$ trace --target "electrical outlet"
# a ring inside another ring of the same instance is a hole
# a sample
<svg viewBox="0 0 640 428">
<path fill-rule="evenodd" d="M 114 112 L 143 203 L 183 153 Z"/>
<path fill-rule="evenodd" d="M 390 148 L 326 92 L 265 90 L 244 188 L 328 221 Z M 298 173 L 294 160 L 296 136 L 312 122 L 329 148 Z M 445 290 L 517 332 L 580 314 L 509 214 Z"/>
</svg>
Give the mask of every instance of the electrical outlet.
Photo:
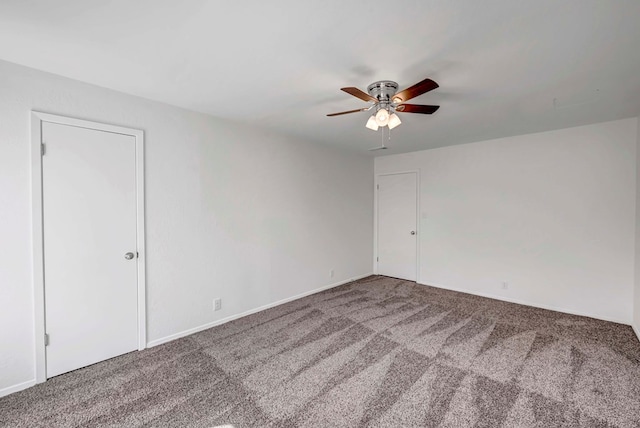
<svg viewBox="0 0 640 428">
<path fill-rule="evenodd" d="M 221 310 L 221 298 L 215 298 L 213 302 L 213 309 L 214 311 L 218 311 Z"/>
<path fill-rule="evenodd" d="M 507 290 L 509 287 L 509 285 L 507 281 L 503 281 L 502 284 L 502 288 L 503 290 Z"/>
<path fill-rule="evenodd" d="M 330 272 L 330 278 L 333 278 L 335 273 L 334 269 L 331 269 Z"/>
</svg>

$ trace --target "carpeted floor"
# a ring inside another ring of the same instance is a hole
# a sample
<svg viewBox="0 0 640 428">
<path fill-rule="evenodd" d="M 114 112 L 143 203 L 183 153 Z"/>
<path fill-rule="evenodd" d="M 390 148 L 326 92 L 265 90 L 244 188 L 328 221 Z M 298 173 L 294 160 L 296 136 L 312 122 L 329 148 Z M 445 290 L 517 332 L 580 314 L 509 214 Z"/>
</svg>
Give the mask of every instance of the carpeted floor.
<svg viewBox="0 0 640 428">
<path fill-rule="evenodd" d="M 13 427 L 104 426 L 194 427 L 299 427 L 640 427 L 640 345 L 630 327 L 423 286 L 407 281 L 374 276 L 305 298 L 157 347 L 135 352 L 51 379 L 46 383 L 0 399 L 0 425 Z"/>
</svg>

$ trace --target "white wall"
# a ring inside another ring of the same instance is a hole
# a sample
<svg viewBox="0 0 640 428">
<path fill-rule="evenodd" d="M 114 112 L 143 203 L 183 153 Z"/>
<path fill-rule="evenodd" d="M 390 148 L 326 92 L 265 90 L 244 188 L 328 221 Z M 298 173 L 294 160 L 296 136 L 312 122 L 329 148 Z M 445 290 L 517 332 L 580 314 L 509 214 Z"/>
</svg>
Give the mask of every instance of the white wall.
<svg viewBox="0 0 640 428">
<path fill-rule="evenodd" d="M 640 116 L 638 122 L 637 136 L 636 155 L 636 209 L 635 213 L 636 217 L 635 242 L 635 277 L 634 304 L 633 327 L 640 341 Z"/>
<path fill-rule="evenodd" d="M 157 342 L 166 337 L 267 304 L 371 272 L 373 216 L 373 160 L 206 116 L 0 61 L 0 396 L 34 379 L 34 332 L 32 301 L 32 269 L 29 134 L 30 109 L 145 130 L 146 141 L 147 284 L 148 302 L 148 340 Z M 212 313 L 212 298 L 223 298 L 223 310 Z M 330 269 L 335 269 L 335 277 L 330 278 Z"/>
<path fill-rule="evenodd" d="M 415 169 L 421 171 L 419 282 L 426 284 L 631 324 L 633 308 L 636 175 L 635 171 L 637 124 L 636 118 L 561 130 L 377 158 L 375 164 L 376 174 Z M 502 290 L 501 282 L 508 281 L 509 290 Z"/>
</svg>

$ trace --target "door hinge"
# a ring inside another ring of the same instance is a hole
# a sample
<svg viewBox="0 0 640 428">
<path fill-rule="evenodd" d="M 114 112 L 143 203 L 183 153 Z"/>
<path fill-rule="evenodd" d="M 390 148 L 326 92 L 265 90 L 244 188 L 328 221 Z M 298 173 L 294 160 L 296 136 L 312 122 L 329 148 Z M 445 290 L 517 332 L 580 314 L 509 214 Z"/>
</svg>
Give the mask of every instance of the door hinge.
<svg viewBox="0 0 640 428">
<path fill-rule="evenodd" d="M 47 333 L 45 333 L 44 338 L 44 342 L 45 346 L 48 346 L 50 342 L 49 334 Z"/>
<path fill-rule="evenodd" d="M 42 143 L 41 146 L 41 156 L 44 156 L 46 151 L 46 148 L 45 143 Z"/>
<path fill-rule="evenodd" d="M 376 257 L 376 261 L 379 261 L 379 257 Z"/>
<path fill-rule="evenodd" d="M 136 258 L 139 258 L 139 252 L 136 252 Z"/>
<path fill-rule="evenodd" d="M 377 186 L 377 190 L 379 190 L 379 183 Z"/>
</svg>

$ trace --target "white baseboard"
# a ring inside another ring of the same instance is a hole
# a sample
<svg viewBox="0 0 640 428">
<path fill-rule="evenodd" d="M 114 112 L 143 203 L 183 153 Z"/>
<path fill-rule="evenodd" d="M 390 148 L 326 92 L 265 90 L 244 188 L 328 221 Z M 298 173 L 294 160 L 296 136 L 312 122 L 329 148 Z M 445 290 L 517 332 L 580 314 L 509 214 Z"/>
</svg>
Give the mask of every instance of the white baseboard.
<svg viewBox="0 0 640 428">
<path fill-rule="evenodd" d="M 423 283 L 419 284 L 444 289 L 494 299 L 527 306 L 575 315 L 587 317 L 626 325 L 630 325 L 629 320 L 623 320 L 601 316 L 596 314 L 586 313 L 569 309 L 554 306 L 528 302 L 523 300 L 487 293 L 477 292 L 459 288 L 446 286 L 445 285 L 430 283 L 429 284 Z M 637 329 L 635 334 L 638 334 Z"/>
<path fill-rule="evenodd" d="M 35 385 L 36 384 L 36 380 L 34 379 L 29 381 L 21 383 L 8 387 L 1 389 L 0 390 L 0 397 L 3 397 L 16 392 L 26 389 Z"/>
<path fill-rule="evenodd" d="M 639 328 L 635 326 L 637 325 L 633 324 L 631 325 L 639 341 L 640 341 L 640 328 Z"/>
<path fill-rule="evenodd" d="M 274 307 L 335 287 L 373 275 L 373 273 L 369 273 L 342 281 L 330 284 L 310 291 L 287 298 L 253 309 L 196 327 L 158 339 L 153 340 L 147 343 L 147 347 L 153 347 L 208 329 L 231 321 L 240 318 Z"/>
</svg>

